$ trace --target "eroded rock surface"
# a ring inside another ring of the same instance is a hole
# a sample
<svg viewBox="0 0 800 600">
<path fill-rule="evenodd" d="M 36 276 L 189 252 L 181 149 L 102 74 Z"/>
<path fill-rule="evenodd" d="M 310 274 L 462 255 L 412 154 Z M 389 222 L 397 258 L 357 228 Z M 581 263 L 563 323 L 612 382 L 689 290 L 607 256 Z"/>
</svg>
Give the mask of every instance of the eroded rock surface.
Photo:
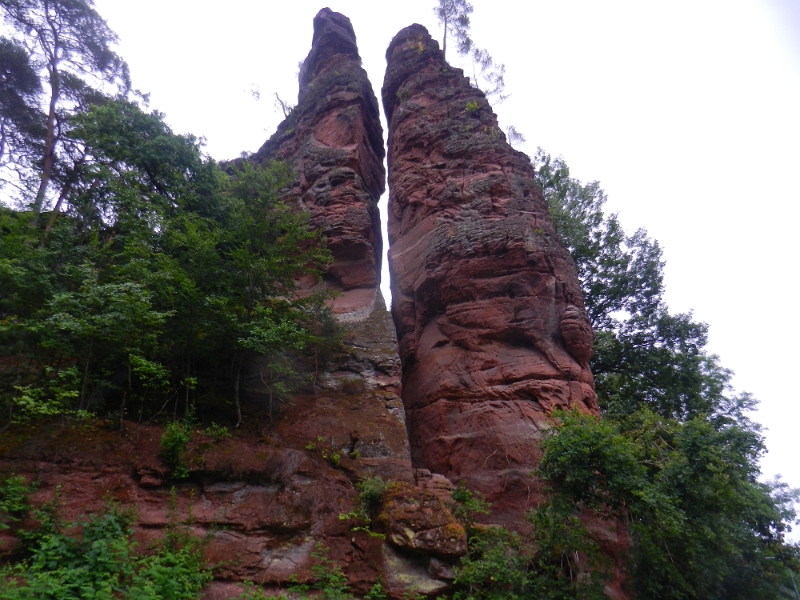
<svg viewBox="0 0 800 600">
<path fill-rule="evenodd" d="M 394 315 L 403 367 L 403 397 L 408 423 L 414 465 L 480 489 L 494 505 L 492 520 L 519 526 L 522 515 L 537 498 L 537 485 L 530 475 L 537 462 L 540 433 L 550 425 L 553 410 L 574 408 L 597 413 L 596 396 L 588 364 L 593 336 L 586 316 L 574 264 L 555 236 L 548 210 L 527 156 L 510 148 L 484 95 L 457 69 L 450 67 L 425 28 L 415 24 L 399 32 L 387 50 L 388 65 L 382 95 L 389 126 L 389 253 Z"/>
<path fill-rule="evenodd" d="M 334 302 L 334 310 L 342 320 L 357 320 L 365 317 L 372 308 L 380 278 L 382 243 L 377 202 L 385 188 L 384 146 L 377 99 L 361 62 L 352 25 L 347 17 L 325 7 L 315 16 L 312 49 L 301 66 L 298 103 L 274 134 L 250 159 L 257 164 L 273 160 L 285 161 L 294 168 L 296 177 L 291 188 L 284 197 L 287 202 L 300 206 L 309 213 L 311 225 L 325 234 L 334 259 L 326 274 L 326 286 L 342 293 Z"/>
<path fill-rule="evenodd" d="M 192 515 L 194 532 L 208 539 L 206 558 L 217 567 L 206 598 L 239 597 L 237 582 L 247 578 L 274 592 L 294 575 L 303 582 L 312 578 L 313 552 L 319 542 L 329 549 L 328 557 L 342 567 L 354 592 L 365 594 L 379 578 L 393 599 L 418 591 L 435 593 L 448 587 L 456 557 L 465 551 L 465 534 L 439 496 L 415 484 L 401 396 L 401 367 L 394 326 L 379 291 L 381 240 L 377 201 L 384 189 L 383 144 L 377 101 L 360 61 L 352 25 L 344 16 L 324 8 L 314 19 L 313 46 L 301 69 L 299 103 L 270 140 L 250 159 L 257 164 L 279 158 L 295 168 L 296 177 L 283 199 L 308 214 L 312 225 L 325 233 L 334 258 L 322 284 L 310 279 L 299 282 L 302 293 L 328 288 L 340 292 L 333 305 L 334 314 L 346 325 L 345 351 L 315 367 L 312 386 L 275 409 L 274 422 L 267 417 L 266 394 L 259 386 L 266 359 L 251 361 L 243 375 L 244 403 L 263 409 L 230 438 L 216 439 L 195 428 L 184 457 L 189 477 L 179 481 L 158 456 L 163 428 L 126 422 L 124 432 L 89 426 L 53 426 L 52 430 L 19 430 L 0 438 L 0 476 L 15 472 L 38 485 L 34 503 L 49 501 L 61 485 L 61 517 L 66 520 L 103 509 L 106 496 L 137 512 L 136 535 L 143 544 L 162 535 L 169 521 L 170 489 L 175 486 L 178 519 Z M 359 510 L 359 480 L 377 476 L 394 483 L 391 514 L 372 526 L 392 533 L 393 544 L 371 536 L 338 516 Z M 14 532 L 0 532 L 0 559 L 19 542 Z M 399 507 L 424 507 L 424 520 L 411 516 Z"/>
</svg>

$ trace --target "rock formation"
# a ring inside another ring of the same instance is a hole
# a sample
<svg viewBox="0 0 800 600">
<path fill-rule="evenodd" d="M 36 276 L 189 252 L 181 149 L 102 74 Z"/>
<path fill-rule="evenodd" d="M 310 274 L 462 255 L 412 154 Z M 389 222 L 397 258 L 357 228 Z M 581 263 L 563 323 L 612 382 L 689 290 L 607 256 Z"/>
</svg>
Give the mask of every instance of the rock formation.
<svg viewBox="0 0 800 600">
<path fill-rule="evenodd" d="M 276 160 L 284 161 L 294 170 L 294 180 L 281 199 L 308 213 L 311 226 L 324 232 L 333 260 L 320 284 L 311 278 L 300 282 L 301 294 L 326 289 L 336 292 L 332 305 L 335 316 L 349 327 L 349 355 L 326 367 L 316 379 L 318 394 L 307 403 L 299 403 L 305 412 L 284 420 L 284 437 L 293 438 L 292 423 L 298 424 L 297 436 L 308 436 L 309 423 L 326 423 L 328 428 L 339 428 L 343 447 L 357 452 L 387 479 L 413 479 L 400 392 L 400 364 L 396 348 L 396 337 L 379 288 L 382 250 L 378 199 L 385 189 L 384 144 L 377 99 L 361 62 L 352 25 L 347 17 L 324 7 L 315 17 L 312 47 L 301 68 L 297 104 L 272 137 L 249 159 L 257 165 Z"/>
<path fill-rule="evenodd" d="M 451 67 L 424 27 L 415 24 L 399 32 L 387 49 L 387 70 L 382 95 L 389 128 L 389 254 L 395 322 L 403 368 L 403 392 L 414 464 L 483 492 L 493 504 L 492 520 L 519 528 L 522 515 L 537 498 L 537 487 L 530 475 L 537 463 L 538 443 L 556 408 L 598 412 L 589 361 L 593 335 L 585 312 L 575 268 L 566 250 L 559 244 L 529 158 L 509 146 L 483 93 L 471 85 L 461 70 Z"/>
<path fill-rule="evenodd" d="M 312 48 L 300 69 L 300 88 L 297 105 L 269 140 L 250 159 L 257 164 L 273 160 L 285 160 L 294 170 L 297 177 L 283 199 L 292 204 L 296 204 L 309 213 L 311 225 L 326 234 L 334 260 L 326 275 L 326 287 L 340 293 L 334 304 L 334 310 L 341 320 L 360 320 L 369 313 L 379 292 L 382 246 L 378 200 L 385 189 L 384 146 L 378 103 L 358 53 L 354 31 L 348 18 L 325 7 L 315 16 Z"/>
<path fill-rule="evenodd" d="M 39 483 L 34 502 L 50 500 L 59 485 L 62 490 L 62 519 L 102 510 L 106 496 L 139 511 L 135 534 L 143 542 L 161 535 L 168 522 L 171 489 L 174 485 L 180 518 L 192 513 L 196 534 L 209 537 L 205 553 L 212 564 L 220 563 L 206 598 L 238 597 L 234 582 L 247 579 L 270 586 L 286 584 L 292 574 L 308 581 L 314 561 L 311 554 L 318 542 L 330 549 L 329 558 L 342 566 L 354 591 L 365 594 L 379 577 L 395 599 L 413 590 L 431 595 L 447 589 L 456 558 L 466 551 L 466 533 L 447 508 L 449 481 L 412 470 L 400 388 L 401 369 L 394 326 L 379 291 L 381 238 L 377 201 L 384 189 L 384 148 L 377 101 L 361 62 L 350 20 L 325 8 L 315 17 L 312 49 L 302 66 L 298 104 L 272 137 L 250 160 L 256 164 L 278 159 L 290 164 L 296 175 L 283 200 L 308 213 L 311 225 L 323 231 L 334 259 L 321 284 L 311 279 L 299 281 L 301 294 L 328 288 L 339 293 L 333 302 L 334 315 L 347 326 L 346 349 L 331 362 L 319 365 L 313 391 L 295 396 L 269 428 L 262 419 L 258 437 L 244 435 L 219 441 L 195 429 L 184 456 L 189 478 L 177 482 L 158 455 L 162 428 L 128 423 L 124 433 L 100 429 L 87 436 L 79 425 L 3 439 L 0 445 L 0 473 L 16 473 Z M 359 510 L 357 482 L 375 475 L 393 483 L 372 525 L 386 531 L 386 541 L 352 529 L 359 522 L 338 517 Z M 250 364 L 246 388 L 258 390 L 260 363 Z M 13 535 L 0 530 L 0 557 L 17 543 Z M 413 516 L 418 507 L 426 518 Z M 249 401 L 264 401 L 254 393 Z"/>
</svg>

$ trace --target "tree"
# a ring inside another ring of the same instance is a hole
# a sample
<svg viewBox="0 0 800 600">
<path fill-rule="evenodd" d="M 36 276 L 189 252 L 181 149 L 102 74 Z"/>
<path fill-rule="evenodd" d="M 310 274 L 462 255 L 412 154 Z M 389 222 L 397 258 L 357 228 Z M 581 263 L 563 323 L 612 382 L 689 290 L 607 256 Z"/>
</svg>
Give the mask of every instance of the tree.
<svg viewBox="0 0 800 600">
<path fill-rule="evenodd" d="M 443 41 L 442 50 L 445 57 L 446 55 L 448 32 L 452 31 L 453 36 L 458 44 L 458 49 L 459 53 L 464 54 L 468 53 L 472 46 L 472 41 L 469 36 L 470 23 L 470 19 L 469 15 L 473 12 L 473 7 L 465 0 L 439 0 L 439 6 L 434 8 L 434 12 L 443 28 Z"/>
<path fill-rule="evenodd" d="M 626 414 L 641 406 L 648 406 L 660 414 L 682 420 L 707 413 L 733 400 L 730 387 L 732 373 L 721 366 L 717 357 L 706 353 L 707 325 L 692 320 L 692 314 L 671 314 L 663 299 L 663 261 L 660 246 L 641 229 L 630 236 L 623 231 L 616 214 L 603 213 L 606 196 L 597 182 L 585 184 L 569 176 L 569 169 L 561 158 L 553 159 L 540 150 L 533 161 L 537 179 L 543 189 L 557 233 L 575 262 L 588 314 L 596 334 L 593 357 L 591 363 L 602 408 L 609 413 Z"/>
<path fill-rule="evenodd" d="M 45 119 L 36 106 L 36 100 L 42 89 L 39 77 L 30 61 L 30 57 L 24 47 L 4 37 L 0 37 L 0 172 L 14 173 L 18 182 L 22 180 L 27 169 L 34 164 L 37 156 L 41 156 L 45 134 L 43 124 Z M 11 179 L 4 177 L 1 185 L 9 183 L 15 185 Z"/>
<path fill-rule="evenodd" d="M 110 93 L 126 94 L 130 86 L 128 66 L 111 48 L 118 39 L 94 8 L 92 0 L 2 0 L 0 4 L 7 24 L 15 31 L 14 42 L 17 48 L 24 48 L 30 65 L 36 65 L 42 90 L 34 105 L 28 104 L 31 114 L 36 107 L 45 120 L 39 124 L 43 132 L 43 143 L 34 165 L 36 182 L 28 181 L 32 186 L 27 192 L 32 200 L 33 213 L 37 216 L 43 210 L 51 181 L 57 180 L 60 184 L 58 207 L 75 177 L 74 170 L 82 161 L 84 154 L 81 147 L 70 139 L 69 117 L 77 111 L 97 102 Z M 14 113 L 3 113 L 3 117 L 10 118 Z"/>
<path fill-rule="evenodd" d="M 731 372 L 720 365 L 718 357 L 706 353 L 707 325 L 693 321 L 691 314 L 671 314 L 663 299 L 663 262 L 660 248 L 642 229 L 628 236 L 615 215 L 602 212 L 607 198 L 597 182 L 585 184 L 572 177 L 562 158 L 553 159 L 540 150 L 532 161 L 558 235 L 575 262 L 588 313 L 596 333 L 592 364 L 603 420 L 580 415 L 561 415 L 561 423 L 544 442 L 539 474 L 552 486 L 552 499 L 537 511 L 560 511 L 563 520 L 588 510 L 626 521 L 633 541 L 629 571 L 632 586 L 639 597 L 673 599 L 696 598 L 749 599 L 782 597 L 787 567 L 797 569 L 800 549 L 785 542 L 800 493 L 779 482 L 759 483 L 758 459 L 766 451 L 761 430 L 746 414 L 757 404 L 750 394 L 732 392 Z"/>
<path fill-rule="evenodd" d="M 14 358 L 17 370 L 0 370 L 0 400 L 4 401 L 11 420 L 19 417 L 23 402 L 32 416 L 86 410 L 131 418 L 152 418 L 164 412 L 177 416 L 199 408 L 217 415 L 233 404 L 236 422 L 243 420 L 240 399 L 242 367 L 261 355 L 265 395 L 279 401 L 314 367 L 304 351 L 325 352 L 336 332 L 326 325 L 330 316 L 315 298 L 296 298 L 295 277 L 319 271 L 330 256 L 319 233 L 310 230 L 305 213 L 288 209 L 278 194 L 291 175 L 285 165 L 275 164 L 259 169 L 249 166 L 224 174 L 217 164 L 203 155 L 196 137 L 173 134 L 159 112 L 148 112 L 132 101 L 106 99 L 70 117 L 70 137 L 85 153 L 61 217 L 43 229 L 31 228 L 24 214 L 0 206 L 0 355 Z"/>
<path fill-rule="evenodd" d="M 473 84 L 486 94 L 487 98 L 493 98 L 499 103 L 508 97 L 503 94 L 505 87 L 504 77 L 505 71 L 505 66 L 494 62 L 488 51 L 475 46 L 470 36 L 470 15 L 473 11 L 473 7 L 465 0 L 439 0 L 439 5 L 434 8 L 434 12 L 443 28 L 443 42 L 442 46 L 443 56 L 446 56 L 448 33 L 451 32 L 456 41 L 459 54 L 469 56 L 472 62 L 473 76 Z M 514 129 L 515 141 L 523 141 L 521 134 Z"/>
</svg>

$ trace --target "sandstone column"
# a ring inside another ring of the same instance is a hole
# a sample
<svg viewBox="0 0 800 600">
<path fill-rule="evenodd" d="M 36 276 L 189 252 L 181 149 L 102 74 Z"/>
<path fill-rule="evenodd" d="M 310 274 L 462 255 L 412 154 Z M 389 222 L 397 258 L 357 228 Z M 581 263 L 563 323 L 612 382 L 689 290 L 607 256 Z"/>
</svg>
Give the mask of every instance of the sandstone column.
<svg viewBox="0 0 800 600">
<path fill-rule="evenodd" d="M 414 24 L 398 33 L 387 50 L 388 65 L 382 95 L 389 126 L 389 236 L 394 318 L 403 366 L 403 392 L 414 464 L 481 490 L 494 505 L 492 521 L 519 525 L 521 515 L 536 501 L 537 487 L 530 474 L 537 463 L 538 443 L 556 408 L 598 412 L 589 362 L 593 335 L 585 313 L 574 265 L 556 236 L 528 157 L 509 146 L 483 93 L 471 86 L 461 70 L 450 67 L 425 28 Z"/>
<path fill-rule="evenodd" d="M 257 164 L 272 160 L 283 160 L 295 168 L 296 176 L 293 187 L 283 196 L 286 202 L 299 205 L 310 214 L 310 223 L 326 235 L 335 260 L 325 276 L 327 287 L 342 292 L 334 305 L 334 310 L 342 321 L 362 320 L 369 313 L 377 295 L 381 269 L 382 242 L 377 202 L 385 188 L 384 145 L 378 104 L 360 58 L 352 25 L 347 17 L 325 7 L 315 16 L 312 49 L 301 66 L 298 104 L 273 135 L 251 159 Z"/>
<path fill-rule="evenodd" d="M 300 70 L 298 103 L 272 137 L 249 159 L 256 164 L 282 159 L 294 169 L 295 179 L 282 200 L 308 213 L 311 225 L 324 233 L 334 259 L 320 284 L 312 277 L 300 282 L 301 294 L 328 289 L 338 293 L 331 306 L 336 317 L 348 327 L 348 353 L 331 364 L 321 366 L 316 378 L 316 393 L 308 399 L 296 398 L 275 434 L 302 446 L 320 436 L 342 456 L 355 451 L 361 458 L 352 465 L 362 476 L 378 474 L 387 479 L 412 480 L 408 442 L 400 393 L 400 365 L 393 326 L 379 289 L 382 247 L 378 201 L 385 188 L 384 145 L 378 102 L 360 58 L 353 28 L 348 17 L 324 8 L 315 16 L 312 47 Z"/>
</svg>

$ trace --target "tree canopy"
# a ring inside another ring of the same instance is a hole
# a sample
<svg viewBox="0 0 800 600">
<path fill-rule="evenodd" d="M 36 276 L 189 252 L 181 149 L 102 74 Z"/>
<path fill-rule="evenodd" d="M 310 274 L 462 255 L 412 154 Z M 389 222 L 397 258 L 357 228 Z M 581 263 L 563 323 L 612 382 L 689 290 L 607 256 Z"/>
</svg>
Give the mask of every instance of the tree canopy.
<svg viewBox="0 0 800 600">
<path fill-rule="evenodd" d="M 0 161 L 0 168 L 14 173 L 14 178 L 2 177 L 15 188 L 17 199 L 31 206 L 36 217 L 43 210 L 48 199 L 55 199 L 58 208 L 69 193 L 87 156 L 86 149 L 80 141 L 71 135 L 71 116 L 108 97 L 125 97 L 130 89 L 128 66 L 112 48 L 118 39 L 94 8 L 93 0 L 1 0 L 0 4 L 6 24 L 12 29 L 12 38 L 2 40 L 0 51 L 10 85 L 1 106 L 4 133 L 9 132 L 5 163 Z M 48 195 L 51 182 L 57 183 L 56 193 Z"/>
<path fill-rule="evenodd" d="M 561 415 L 561 424 L 545 441 L 539 474 L 552 485 L 553 501 L 538 512 L 557 509 L 562 523 L 587 510 L 624 521 L 632 538 L 629 581 L 638 598 L 746 599 L 791 597 L 788 569 L 797 570 L 800 550 L 784 538 L 796 517 L 795 508 L 800 492 L 779 481 L 760 483 L 758 460 L 766 451 L 760 426 L 747 416 L 757 403 L 749 393 L 734 393 L 731 383 L 732 372 L 721 365 L 718 357 L 707 352 L 707 325 L 693 321 L 691 314 L 671 314 L 664 300 L 662 249 L 640 229 L 630 236 L 623 230 L 616 215 L 603 213 L 606 196 L 597 182 L 585 184 L 571 177 L 563 158 L 553 159 L 540 149 L 533 162 L 559 236 L 574 259 L 596 336 L 591 363 L 604 420 L 580 415 Z"/>
<path fill-rule="evenodd" d="M 227 174 L 202 154 L 195 138 L 173 134 L 158 112 L 147 112 L 131 101 L 107 99 L 73 116 L 71 134 L 91 157 L 80 170 L 62 216 L 50 228 L 32 227 L 25 213 L 0 208 L 0 274 L 0 352 L 16 362 L 16 370 L 3 370 L 2 397 L 9 420 L 24 420 L 43 414 L 81 410 L 132 418 L 152 417 L 170 407 L 173 415 L 195 410 L 227 414 L 238 423 L 242 420 L 239 385 L 243 361 L 255 352 L 288 362 L 276 383 L 295 381 L 293 363 L 314 340 L 312 330 L 320 312 L 319 298 L 297 299 L 294 280 L 299 274 L 318 272 L 329 258 L 321 237 L 309 229 L 305 215 L 288 209 L 277 196 L 291 175 L 286 166 L 277 163 L 261 170 L 246 165 Z"/>
<path fill-rule="evenodd" d="M 477 47 L 471 38 L 470 31 L 471 26 L 470 15 L 473 11 L 473 6 L 465 0 L 438 0 L 438 6 L 434 7 L 434 12 L 443 28 L 443 39 L 442 48 L 443 54 L 446 58 L 448 34 L 452 34 L 457 44 L 457 50 L 460 55 L 469 57 L 472 63 L 473 79 L 473 85 L 481 89 L 488 98 L 499 103 L 508 97 L 505 93 L 505 66 L 494 61 L 488 50 Z M 524 136 L 512 127 L 509 131 L 509 139 L 515 142 L 524 141 Z"/>
</svg>

